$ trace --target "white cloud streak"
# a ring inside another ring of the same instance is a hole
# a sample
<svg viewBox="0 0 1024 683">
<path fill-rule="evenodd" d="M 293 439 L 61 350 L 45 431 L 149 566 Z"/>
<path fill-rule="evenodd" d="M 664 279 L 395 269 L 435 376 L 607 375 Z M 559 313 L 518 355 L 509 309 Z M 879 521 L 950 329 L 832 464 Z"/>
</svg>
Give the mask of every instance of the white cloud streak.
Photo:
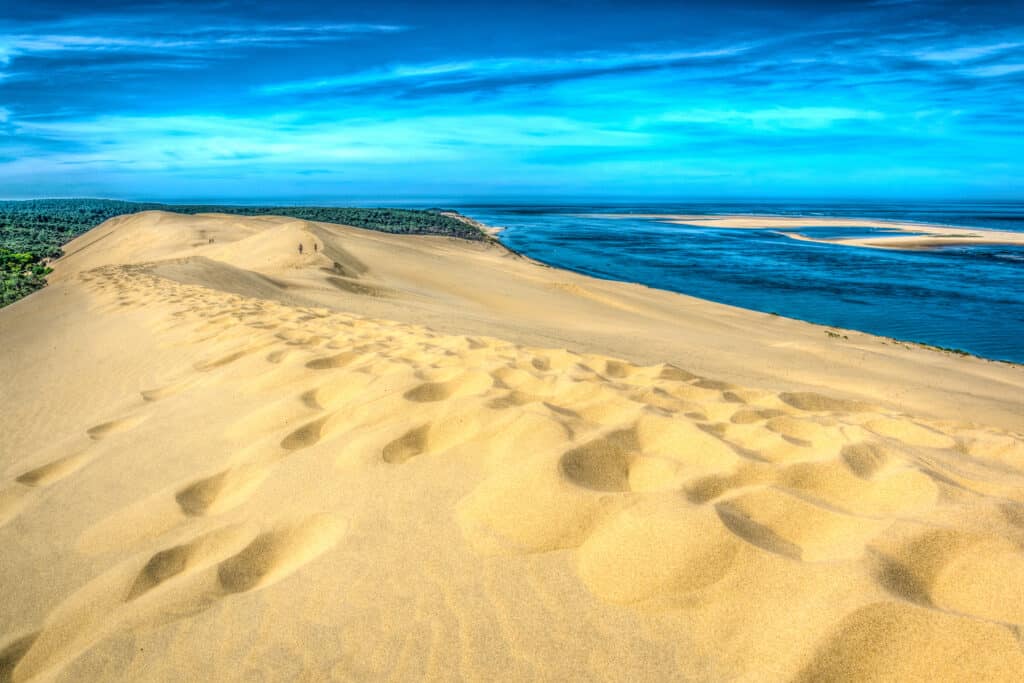
<svg viewBox="0 0 1024 683">
<path fill-rule="evenodd" d="M 915 53 L 916 58 L 926 61 L 943 62 L 967 62 L 995 55 L 1024 46 L 1023 42 L 1003 42 L 991 44 L 958 47 L 954 48 L 928 50 Z"/>
<path fill-rule="evenodd" d="M 530 76 L 538 77 L 562 75 L 569 77 L 596 71 L 652 67 L 666 67 L 683 63 L 737 55 L 747 50 L 747 45 L 727 48 L 699 51 L 679 51 L 647 53 L 594 53 L 545 58 L 511 57 L 394 66 L 339 75 L 334 77 L 294 81 L 263 86 L 257 91 L 267 95 L 316 92 L 328 90 L 341 90 L 404 81 L 419 81 L 433 85 Z"/>
<path fill-rule="evenodd" d="M 256 161 L 273 166 L 300 166 L 399 163 L 461 159 L 468 149 L 485 154 L 492 150 L 516 151 L 548 148 L 552 143 L 564 148 L 626 148 L 650 142 L 645 133 L 605 129 L 598 125 L 555 116 L 518 116 L 491 114 L 428 116 L 388 121 L 361 119 L 310 122 L 299 112 L 261 118 L 209 116 L 111 116 L 92 119 L 44 122 L 19 120 L 13 122 L 15 135 L 75 144 L 77 151 L 63 151 L 35 159 L 41 165 L 93 164 L 106 166 L 156 169 L 221 167 Z"/>
<path fill-rule="evenodd" d="M 1004 64 L 996 64 L 976 67 L 966 70 L 972 75 L 984 78 L 999 77 L 1024 72 L 1024 63 L 1006 63 Z"/>
<path fill-rule="evenodd" d="M 658 123 L 685 123 L 733 126 L 741 126 L 754 130 L 765 130 L 770 131 L 787 129 L 800 130 L 814 130 L 828 128 L 836 124 L 852 121 L 879 121 L 886 117 L 878 111 L 836 107 L 775 107 L 771 108 L 747 110 L 697 109 L 669 112 L 657 117 L 654 121 Z"/>
<path fill-rule="evenodd" d="M 17 57 L 28 55 L 52 55 L 68 52 L 129 52 L 159 54 L 191 54 L 208 52 L 229 47 L 260 46 L 282 46 L 338 40 L 361 34 L 384 34 L 405 31 L 409 27 L 383 24 L 329 24 L 320 26 L 300 25 L 258 25 L 243 27 L 208 26 L 173 34 L 154 32 L 122 37 L 93 33 L 56 33 L 50 32 L 28 33 L 24 32 L 0 34 L 0 63 L 7 64 Z"/>
</svg>

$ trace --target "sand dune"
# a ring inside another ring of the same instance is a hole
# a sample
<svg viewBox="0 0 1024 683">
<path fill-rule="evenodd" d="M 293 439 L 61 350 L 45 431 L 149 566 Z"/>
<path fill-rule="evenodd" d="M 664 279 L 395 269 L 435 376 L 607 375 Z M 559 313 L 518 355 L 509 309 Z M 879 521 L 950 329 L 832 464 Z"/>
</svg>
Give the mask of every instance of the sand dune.
<svg viewBox="0 0 1024 683">
<path fill-rule="evenodd" d="M 1020 628 L 1024 621 L 1024 373 L 1017 367 L 900 346 L 864 334 L 837 341 L 817 327 L 630 285 L 597 281 L 543 267 L 486 244 L 389 235 L 286 219 L 146 214 L 114 219 L 70 244 L 49 287 L 0 312 L 0 371 L 4 378 L 0 471 L 0 680 L 453 680 L 1018 680 L 1024 665 Z"/>
</svg>

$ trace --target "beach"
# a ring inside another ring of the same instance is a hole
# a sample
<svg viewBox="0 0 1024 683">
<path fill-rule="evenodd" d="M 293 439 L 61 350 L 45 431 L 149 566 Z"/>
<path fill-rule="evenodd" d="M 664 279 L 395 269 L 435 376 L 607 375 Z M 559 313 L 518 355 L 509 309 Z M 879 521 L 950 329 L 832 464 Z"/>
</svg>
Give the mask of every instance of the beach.
<svg viewBox="0 0 1024 683">
<path fill-rule="evenodd" d="M 490 242 L 388 234 L 287 218 L 146 212 L 114 218 L 66 245 L 46 288 L 0 311 L 3 443 L 0 447 L 0 680 L 835 680 L 1017 680 L 1024 664 L 1020 632 L 1024 610 L 1024 368 L 732 307 L 665 291 L 549 268 Z M 865 241 L 994 239 L 988 231 L 930 227 L 928 234 Z M 708 217 L 659 217 L 698 225 Z"/>
</svg>

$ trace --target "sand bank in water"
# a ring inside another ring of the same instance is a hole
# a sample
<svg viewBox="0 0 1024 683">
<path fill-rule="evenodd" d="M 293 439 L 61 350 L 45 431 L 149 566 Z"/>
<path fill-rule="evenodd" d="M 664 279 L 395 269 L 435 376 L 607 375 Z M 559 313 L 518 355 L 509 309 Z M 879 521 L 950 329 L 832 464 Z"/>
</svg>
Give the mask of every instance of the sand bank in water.
<svg viewBox="0 0 1024 683">
<path fill-rule="evenodd" d="M 677 214 L 591 214 L 591 216 L 612 219 L 646 218 L 674 224 L 723 229 L 781 229 L 786 237 L 804 241 L 839 244 L 871 248 L 904 250 L 925 249 L 963 245 L 1024 245 L 1024 233 L 980 228 L 936 225 L 916 222 L 812 216 L 691 215 Z M 806 226 L 844 228 L 873 228 L 889 230 L 898 234 L 881 234 L 868 237 L 838 237 L 822 238 L 801 234 L 794 231 Z"/>
<path fill-rule="evenodd" d="M 1024 444 L 1020 430 L 1021 368 L 894 346 L 865 335 L 838 341 L 811 326 L 627 285 L 597 282 L 510 257 L 498 248 L 436 238 L 406 238 L 290 220 L 144 214 L 114 220 L 71 244 L 51 286 L 0 313 L 4 404 L 0 469 L 0 584 L 0 680 L 370 680 L 382 679 L 1017 680 L 1024 667 L 1019 628 L 1024 621 Z"/>
</svg>

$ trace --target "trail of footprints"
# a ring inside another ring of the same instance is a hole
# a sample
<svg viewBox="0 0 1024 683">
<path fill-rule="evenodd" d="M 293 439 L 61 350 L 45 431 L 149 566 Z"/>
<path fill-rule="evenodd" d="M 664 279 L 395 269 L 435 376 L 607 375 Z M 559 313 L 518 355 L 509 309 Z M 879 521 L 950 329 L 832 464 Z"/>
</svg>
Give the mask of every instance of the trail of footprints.
<svg viewBox="0 0 1024 683">
<path fill-rule="evenodd" d="M 173 305 L 167 332 L 188 330 L 188 342 L 225 347 L 167 386 L 143 391 L 136 411 L 89 428 L 68 453 L 18 474 L 0 494 L 0 523 L 9 522 L 29 503 L 32 492 L 52 485 L 89 464 L 95 445 L 139 426 L 165 400 L 212 376 L 227 378 L 238 362 L 264 364 L 251 388 L 268 395 L 268 408 L 228 427 L 229 432 L 258 436 L 252 448 L 218 471 L 170 487 L 84 532 L 79 548 L 100 553 L 134 527 L 136 545 L 186 529 L 193 536 L 113 568 L 64 601 L 36 634 L 10 640 L 0 652 L 0 675 L 21 679 L 68 662 L 105 634 L 160 613 L 188 614 L 233 594 L 256 590 L 294 571 L 338 542 L 345 524 L 329 512 L 265 530 L 246 523 L 217 527 L 216 516 L 245 504 L 283 460 L 328 443 L 344 459 L 344 436 L 358 425 L 384 467 L 412 467 L 417 459 L 445 453 L 478 458 L 487 474 L 453 511 L 468 543 L 481 554 L 533 553 L 574 549 L 580 579 L 597 597 L 620 604 L 701 595 L 721 583 L 770 581 L 770 575 L 746 576 L 743 569 L 845 562 L 863 566 L 900 610 L 917 609 L 991 623 L 1016 635 L 1024 619 L 1024 552 L 1024 436 L 913 418 L 867 404 L 808 393 L 770 393 L 702 378 L 670 365 L 640 367 L 613 359 L 564 351 L 522 348 L 498 340 L 437 335 L 421 328 L 254 300 L 160 279 L 141 266 L 100 268 L 82 276 L 111 309 L 161 302 Z M 109 603 L 101 623 L 75 623 L 74 611 Z M 985 590 L 957 590 L 979 570 L 987 579 Z M 868 612 L 866 629 L 885 630 L 891 622 Z M 952 524 L 958 516 L 978 516 L 978 524 Z M 414 405 L 418 419 L 412 426 L 403 407 Z M 835 648 L 839 632 L 825 638 L 822 648 Z M 150 601 L 153 609 L 126 608 Z"/>
<path fill-rule="evenodd" d="M 345 522 L 329 514 L 319 514 L 262 532 L 250 524 L 224 526 L 163 549 L 149 556 L 135 556 L 107 571 L 74 593 L 52 612 L 41 630 L 13 641 L 0 655 L 0 674 L 6 674 L 9 680 L 23 680 L 55 671 L 113 633 L 143 624 L 190 616 L 209 608 L 226 597 L 263 588 L 287 576 L 332 547 L 345 530 Z"/>
<path fill-rule="evenodd" d="M 32 467 L 15 476 L 13 480 L 0 490 L 0 526 L 10 523 L 29 506 L 39 495 L 43 489 L 53 485 L 80 470 L 96 458 L 94 444 L 116 434 L 129 431 L 143 422 L 148 416 L 142 412 L 103 422 L 85 430 L 84 437 L 60 444 L 49 451 L 61 454 L 41 465 Z"/>
</svg>

